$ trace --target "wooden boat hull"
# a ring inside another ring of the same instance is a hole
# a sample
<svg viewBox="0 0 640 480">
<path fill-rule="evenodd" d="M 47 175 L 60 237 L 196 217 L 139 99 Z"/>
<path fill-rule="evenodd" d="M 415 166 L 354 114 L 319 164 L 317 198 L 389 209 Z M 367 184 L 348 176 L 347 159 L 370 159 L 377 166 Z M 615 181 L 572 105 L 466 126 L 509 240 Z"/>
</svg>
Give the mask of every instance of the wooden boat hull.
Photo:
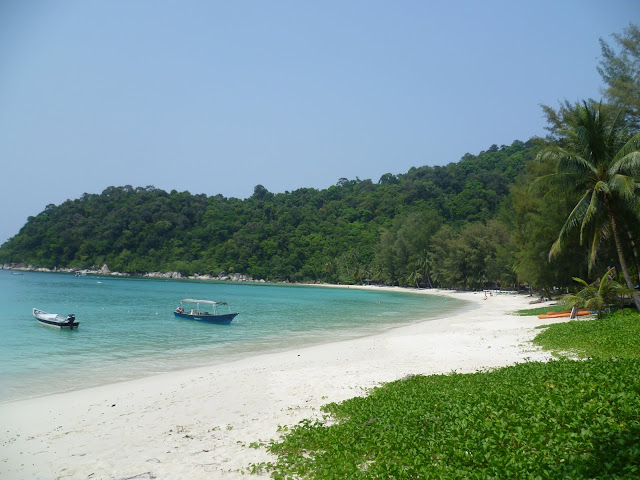
<svg viewBox="0 0 640 480">
<path fill-rule="evenodd" d="M 180 313 L 176 311 L 174 313 L 175 317 L 180 318 L 193 320 L 202 322 L 218 324 L 229 325 L 238 313 L 221 314 L 215 315 L 195 314 L 195 315 L 184 313 Z"/>
</svg>

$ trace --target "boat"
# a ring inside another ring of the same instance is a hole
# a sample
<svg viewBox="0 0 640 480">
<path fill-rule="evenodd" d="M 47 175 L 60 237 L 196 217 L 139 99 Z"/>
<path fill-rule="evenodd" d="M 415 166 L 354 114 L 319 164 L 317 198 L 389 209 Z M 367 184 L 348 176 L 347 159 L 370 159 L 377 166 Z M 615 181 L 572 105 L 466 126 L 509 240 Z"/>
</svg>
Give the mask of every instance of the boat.
<svg viewBox="0 0 640 480">
<path fill-rule="evenodd" d="M 77 329 L 79 325 L 79 322 L 75 321 L 75 314 L 70 314 L 65 317 L 54 313 L 48 313 L 35 308 L 33 308 L 33 315 L 41 324 L 57 328 L 64 329 Z"/>
<path fill-rule="evenodd" d="M 550 311 L 545 314 L 538 315 L 538 318 L 542 319 L 549 318 L 555 318 L 570 317 L 572 311 Z M 589 315 L 593 313 L 590 309 L 581 309 L 577 311 L 576 316 L 584 316 Z"/>
<path fill-rule="evenodd" d="M 239 314 L 237 313 L 232 313 L 227 302 L 219 302 L 206 300 L 188 299 L 181 299 L 179 307 L 173 312 L 176 317 L 211 323 L 229 325 L 234 318 Z M 221 305 L 227 307 L 227 313 L 219 313 L 218 308 Z"/>
</svg>

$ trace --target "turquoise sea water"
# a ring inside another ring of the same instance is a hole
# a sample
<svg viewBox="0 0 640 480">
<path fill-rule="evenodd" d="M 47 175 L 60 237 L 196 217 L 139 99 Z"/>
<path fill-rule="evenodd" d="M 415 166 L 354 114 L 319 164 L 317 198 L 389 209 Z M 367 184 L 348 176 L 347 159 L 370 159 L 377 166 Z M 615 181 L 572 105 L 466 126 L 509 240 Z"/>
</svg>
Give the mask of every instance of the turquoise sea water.
<svg viewBox="0 0 640 480">
<path fill-rule="evenodd" d="M 27 272 L 17 275 L 13 271 L 0 270 L 0 402 L 74 390 L 176 370 L 221 363 L 258 354 L 369 335 L 427 318 L 436 318 L 462 306 L 464 302 L 432 296 L 407 293 L 294 285 L 252 284 L 98 276 L 76 277 L 70 274 Z M 228 301 L 233 311 L 241 312 L 230 326 L 215 325 L 174 318 L 173 311 L 181 299 L 185 297 Z M 40 325 L 31 314 L 34 307 L 49 312 L 63 315 L 74 313 L 81 326 L 77 331 L 60 330 Z"/>
</svg>

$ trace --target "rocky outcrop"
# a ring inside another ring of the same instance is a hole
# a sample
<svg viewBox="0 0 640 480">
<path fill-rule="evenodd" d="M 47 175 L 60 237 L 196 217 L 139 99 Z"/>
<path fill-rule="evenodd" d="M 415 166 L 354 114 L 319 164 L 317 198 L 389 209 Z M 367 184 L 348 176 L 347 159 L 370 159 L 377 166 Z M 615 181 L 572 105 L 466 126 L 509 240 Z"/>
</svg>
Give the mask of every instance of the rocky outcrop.
<svg viewBox="0 0 640 480">
<path fill-rule="evenodd" d="M 143 275 L 144 277 L 155 278 L 176 279 L 184 278 L 180 272 L 150 272 Z"/>
<path fill-rule="evenodd" d="M 228 273 L 222 270 L 218 275 L 204 274 L 196 274 L 188 276 L 184 276 L 179 272 L 176 271 L 172 272 L 151 272 L 139 275 L 150 278 L 175 279 L 182 279 L 186 278 L 196 280 L 224 281 L 237 282 L 253 282 L 266 283 L 265 279 L 253 279 L 252 277 L 239 273 Z M 84 275 L 132 276 L 130 274 L 118 272 L 112 272 L 106 263 L 101 268 L 92 270 L 86 269 L 81 270 L 77 268 L 51 268 L 35 267 L 32 265 L 25 266 L 24 264 L 0 264 L 0 268 L 16 270 L 44 272 L 74 273 Z"/>
</svg>

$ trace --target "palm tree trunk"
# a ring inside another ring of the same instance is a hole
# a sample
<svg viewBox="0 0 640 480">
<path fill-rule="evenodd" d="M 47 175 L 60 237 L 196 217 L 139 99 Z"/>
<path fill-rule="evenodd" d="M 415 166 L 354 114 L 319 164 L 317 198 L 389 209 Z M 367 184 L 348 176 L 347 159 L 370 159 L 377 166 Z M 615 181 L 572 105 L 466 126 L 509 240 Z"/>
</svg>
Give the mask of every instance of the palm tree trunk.
<svg viewBox="0 0 640 480">
<path fill-rule="evenodd" d="M 631 278 L 626 262 L 617 226 L 613 212 L 608 201 L 605 201 L 609 215 L 619 260 L 621 269 L 627 285 L 634 293 L 632 295 L 633 300 L 638 311 L 640 311 L 640 293 L 634 290 L 634 285 Z"/>
</svg>

